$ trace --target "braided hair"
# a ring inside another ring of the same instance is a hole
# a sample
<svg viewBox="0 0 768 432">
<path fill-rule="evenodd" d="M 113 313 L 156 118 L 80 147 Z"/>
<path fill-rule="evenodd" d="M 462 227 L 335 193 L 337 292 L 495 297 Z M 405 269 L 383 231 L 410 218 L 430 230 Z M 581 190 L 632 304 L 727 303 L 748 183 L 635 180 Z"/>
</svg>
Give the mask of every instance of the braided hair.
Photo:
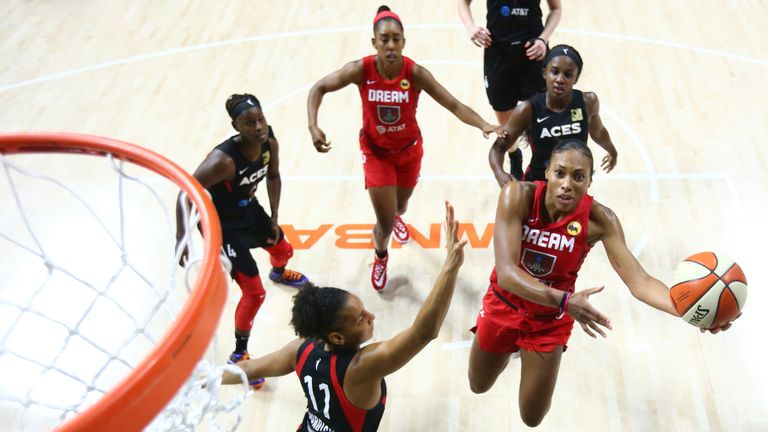
<svg viewBox="0 0 768 432">
<path fill-rule="evenodd" d="M 338 313 L 347 302 L 350 293 L 339 288 L 329 287 L 319 287 L 307 283 L 293 298 L 294 302 L 292 309 L 291 325 L 298 336 L 304 338 L 316 338 L 329 342 L 327 338 L 328 334 L 337 330 Z"/>
<path fill-rule="evenodd" d="M 244 111 L 250 108 L 255 107 L 261 108 L 261 105 L 259 101 L 254 95 L 245 93 L 246 94 L 233 94 L 229 96 L 225 104 L 225 109 L 233 121 Z"/>
</svg>

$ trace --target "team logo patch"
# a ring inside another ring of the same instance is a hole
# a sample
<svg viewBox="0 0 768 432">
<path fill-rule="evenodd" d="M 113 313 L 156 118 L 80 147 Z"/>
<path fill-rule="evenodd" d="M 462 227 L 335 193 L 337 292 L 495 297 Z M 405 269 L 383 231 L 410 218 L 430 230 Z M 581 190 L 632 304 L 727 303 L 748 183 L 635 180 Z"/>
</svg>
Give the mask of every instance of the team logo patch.
<svg viewBox="0 0 768 432">
<path fill-rule="evenodd" d="M 557 258 L 556 256 L 533 250 L 526 248 L 523 252 L 521 259 L 521 261 L 525 269 L 532 275 L 536 277 L 543 277 L 549 275 L 553 269 Z"/>
<path fill-rule="evenodd" d="M 269 151 L 265 151 L 262 155 L 262 160 L 264 165 L 266 165 L 269 163 L 270 159 L 270 153 Z"/>
<path fill-rule="evenodd" d="M 568 224 L 566 229 L 567 229 L 568 234 L 572 236 L 576 236 L 581 232 L 582 228 L 581 224 L 577 221 L 573 221 Z"/>
<path fill-rule="evenodd" d="M 400 106 L 393 106 L 377 105 L 377 111 L 378 117 L 381 122 L 385 124 L 393 124 L 397 122 L 400 118 Z"/>
<path fill-rule="evenodd" d="M 573 108 L 575 109 L 571 109 L 571 121 L 579 121 L 583 120 L 583 113 L 581 108 Z"/>
<path fill-rule="evenodd" d="M 406 90 L 407 90 L 410 88 L 410 84 L 409 80 L 405 79 L 403 79 L 400 83 L 400 85 L 401 89 Z"/>
</svg>

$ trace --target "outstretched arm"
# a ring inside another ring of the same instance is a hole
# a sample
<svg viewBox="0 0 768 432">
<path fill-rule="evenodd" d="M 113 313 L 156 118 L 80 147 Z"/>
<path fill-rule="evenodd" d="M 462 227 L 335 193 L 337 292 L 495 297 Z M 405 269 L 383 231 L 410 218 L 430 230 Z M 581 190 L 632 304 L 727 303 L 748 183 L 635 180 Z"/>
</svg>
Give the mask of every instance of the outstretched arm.
<svg viewBox="0 0 768 432">
<path fill-rule="evenodd" d="M 472 109 L 458 100 L 443 87 L 433 76 L 427 69 L 417 64 L 414 67 L 413 74 L 414 84 L 428 94 L 465 124 L 476 127 L 481 130 L 486 139 L 491 132 L 501 135 L 501 129 L 499 126 L 490 124 L 484 120 Z"/>
<path fill-rule="evenodd" d="M 454 209 L 446 200 L 446 218 L 444 224 L 444 230 L 447 240 L 447 253 L 443 266 L 431 291 L 423 303 L 412 325 L 391 339 L 383 342 L 372 344 L 362 349 L 348 371 L 345 381 L 345 389 L 348 395 L 358 389 L 377 385 L 382 378 L 400 369 L 431 341 L 436 338 L 446 315 L 453 295 L 458 272 L 464 258 L 463 249 L 467 240 L 458 240 L 458 223 L 454 218 Z"/>
<path fill-rule="evenodd" d="M 510 181 L 515 181 L 515 178 L 504 170 L 504 161 L 506 153 L 512 146 L 518 138 L 529 126 L 532 120 L 533 112 L 530 102 L 526 101 L 516 106 L 507 122 L 502 126 L 503 134 L 496 139 L 494 143 L 490 148 L 488 158 L 491 169 L 500 187 Z"/>
<path fill-rule="evenodd" d="M 259 358 L 239 362 L 236 366 L 240 367 L 245 372 L 249 382 L 261 378 L 280 376 L 286 375 L 294 371 L 296 367 L 296 363 L 297 351 L 305 339 L 295 339 L 278 350 Z M 227 371 L 223 371 L 222 384 L 240 384 L 241 382 L 239 375 Z"/>
<path fill-rule="evenodd" d="M 617 162 L 617 151 L 611 139 L 608 131 L 603 124 L 599 112 L 599 100 L 596 94 L 592 92 L 584 92 L 585 103 L 589 116 L 589 136 L 608 153 L 602 160 L 601 165 L 602 169 L 607 173 L 611 171 L 615 166 Z"/>
<path fill-rule="evenodd" d="M 655 308 L 668 313 L 674 316 L 678 316 L 670 296 L 668 287 L 660 281 L 649 275 L 642 267 L 628 248 L 620 221 L 613 211 L 597 203 L 592 211 L 591 217 L 602 232 L 600 238 L 604 245 L 610 263 L 635 298 Z"/>
<path fill-rule="evenodd" d="M 610 262 L 614 269 L 621 278 L 635 298 L 655 308 L 675 316 L 679 316 L 674 307 L 668 288 L 665 284 L 649 275 L 642 267 L 626 246 L 623 230 L 617 216 L 608 208 L 598 204 L 598 207 L 593 210 L 593 214 L 597 223 L 603 231 L 601 238 Z M 714 334 L 729 329 L 732 324 L 733 320 L 719 328 L 707 329 L 699 329 L 703 332 L 708 331 Z M 733 319 L 739 318 L 740 314 Z"/>
<path fill-rule="evenodd" d="M 331 149 L 330 142 L 326 138 L 324 132 L 318 127 L 317 120 L 318 111 L 324 95 L 329 92 L 333 92 L 351 84 L 357 84 L 361 82 L 363 74 L 363 65 L 362 60 L 359 60 L 348 63 L 340 69 L 326 76 L 316 83 L 310 90 L 307 102 L 308 126 L 316 150 L 323 153 L 327 152 Z"/>
</svg>

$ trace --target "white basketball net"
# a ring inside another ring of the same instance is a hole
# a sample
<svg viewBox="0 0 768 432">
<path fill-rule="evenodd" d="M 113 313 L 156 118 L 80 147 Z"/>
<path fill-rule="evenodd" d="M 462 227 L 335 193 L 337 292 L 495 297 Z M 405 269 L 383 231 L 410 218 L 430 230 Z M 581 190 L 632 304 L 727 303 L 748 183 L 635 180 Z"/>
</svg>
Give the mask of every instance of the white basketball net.
<svg viewBox="0 0 768 432">
<path fill-rule="evenodd" d="M 177 264 L 180 251 L 175 251 L 175 224 L 171 223 L 178 187 L 157 173 L 118 159 L 64 154 L 0 155 L 0 261 L 0 417 L 4 426 L 19 430 L 49 430 L 86 409 L 135 367 L 169 328 L 186 299 L 202 252 L 196 209 L 188 209 L 185 218 L 187 235 L 182 244 L 189 248 L 190 264 L 182 268 Z M 205 422 L 210 430 L 234 430 L 240 422 L 238 407 L 248 393 L 247 380 L 238 367 L 227 367 L 241 374 L 244 390 L 228 400 L 218 397 L 222 368 L 214 366 L 215 339 L 186 384 L 148 428 L 152 430 L 190 430 Z M 84 159 L 95 166 L 81 170 Z M 77 162 L 78 171 L 72 171 L 69 162 Z"/>
</svg>

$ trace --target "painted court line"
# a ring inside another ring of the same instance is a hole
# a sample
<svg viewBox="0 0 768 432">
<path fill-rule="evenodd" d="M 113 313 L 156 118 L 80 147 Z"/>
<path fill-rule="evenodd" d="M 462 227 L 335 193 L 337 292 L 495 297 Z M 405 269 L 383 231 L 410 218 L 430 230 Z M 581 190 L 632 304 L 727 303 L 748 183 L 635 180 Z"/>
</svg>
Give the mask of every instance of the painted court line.
<svg viewBox="0 0 768 432">
<path fill-rule="evenodd" d="M 0 92 L 11 90 L 106 68 L 202 50 L 268 40 L 307 36 L 312 35 L 370 31 L 370 26 L 352 26 L 289 32 L 284 32 L 262 35 L 245 37 L 175 48 L 123 58 L 59 72 L 0 86 Z M 620 34 L 574 29 L 560 28 L 557 32 L 640 43 L 679 49 L 766 66 L 768 66 L 768 60 L 755 58 L 733 53 L 662 40 Z M 427 30 L 442 29 L 464 29 L 461 24 L 412 24 L 407 27 L 414 30 L 423 29 Z"/>
</svg>

